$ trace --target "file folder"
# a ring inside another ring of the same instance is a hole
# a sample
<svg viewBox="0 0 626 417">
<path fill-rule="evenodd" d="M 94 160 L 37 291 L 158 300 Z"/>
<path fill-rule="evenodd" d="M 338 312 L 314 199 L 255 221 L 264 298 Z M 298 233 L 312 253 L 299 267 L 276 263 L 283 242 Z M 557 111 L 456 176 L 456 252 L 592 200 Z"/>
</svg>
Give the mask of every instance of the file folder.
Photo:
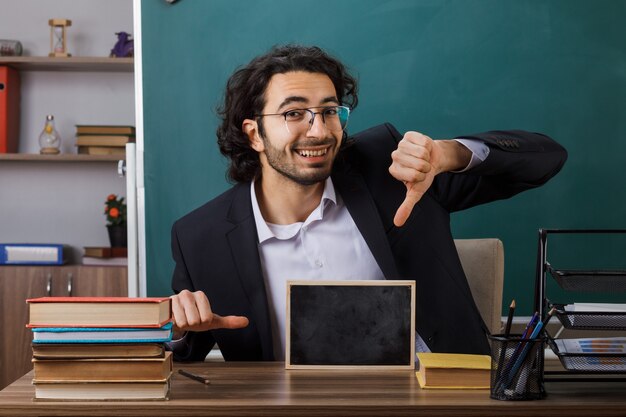
<svg viewBox="0 0 626 417">
<path fill-rule="evenodd" d="M 0 66 L 0 153 L 14 153 L 18 152 L 18 148 L 20 103 L 20 89 L 19 72 L 11 67 L 5 66 Z"/>
</svg>

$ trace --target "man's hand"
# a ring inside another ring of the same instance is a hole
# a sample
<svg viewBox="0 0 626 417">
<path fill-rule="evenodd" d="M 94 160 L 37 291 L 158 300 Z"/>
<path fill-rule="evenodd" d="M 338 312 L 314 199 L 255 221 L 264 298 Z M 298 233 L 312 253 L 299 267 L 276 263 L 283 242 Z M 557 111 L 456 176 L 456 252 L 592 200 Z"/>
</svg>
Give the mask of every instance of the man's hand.
<svg viewBox="0 0 626 417">
<path fill-rule="evenodd" d="M 171 296 L 173 317 L 176 330 L 189 331 L 203 331 L 217 329 L 231 329 L 244 328 L 249 324 L 249 320 L 245 317 L 241 316 L 227 316 L 223 317 L 213 313 L 206 295 L 201 291 L 191 292 L 187 290 L 183 290 L 179 294 Z"/>
<path fill-rule="evenodd" d="M 407 191 L 405 199 L 398 209 L 394 218 L 394 224 L 398 227 L 403 226 L 413 209 L 413 208 L 431 186 L 435 176 L 442 172 L 460 170 L 467 166 L 471 158 L 471 152 L 461 144 L 453 140 L 433 140 L 429 137 L 417 132 L 407 132 L 399 143 L 397 148 L 391 155 L 393 161 L 389 169 L 392 176 L 406 184 Z"/>
</svg>

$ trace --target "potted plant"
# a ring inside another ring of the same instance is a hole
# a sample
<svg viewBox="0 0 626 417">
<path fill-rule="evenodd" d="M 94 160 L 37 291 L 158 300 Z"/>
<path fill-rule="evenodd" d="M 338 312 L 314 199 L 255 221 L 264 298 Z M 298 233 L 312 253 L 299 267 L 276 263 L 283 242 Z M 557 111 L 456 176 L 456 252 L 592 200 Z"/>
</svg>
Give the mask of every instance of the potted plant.
<svg viewBox="0 0 626 417">
<path fill-rule="evenodd" d="M 107 220 L 107 228 L 111 247 L 127 247 L 127 207 L 124 197 L 119 197 L 115 194 L 111 194 L 106 198 L 104 213 Z"/>
</svg>

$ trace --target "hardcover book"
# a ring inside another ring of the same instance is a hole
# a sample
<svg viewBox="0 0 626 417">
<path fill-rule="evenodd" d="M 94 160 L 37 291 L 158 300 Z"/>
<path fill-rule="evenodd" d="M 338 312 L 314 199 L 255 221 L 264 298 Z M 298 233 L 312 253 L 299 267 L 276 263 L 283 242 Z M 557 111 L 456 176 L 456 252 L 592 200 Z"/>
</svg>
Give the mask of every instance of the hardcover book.
<svg viewBox="0 0 626 417">
<path fill-rule="evenodd" d="M 135 126 L 115 125 L 76 125 L 76 132 L 78 135 L 87 134 L 120 135 L 135 135 Z"/>
<path fill-rule="evenodd" d="M 173 324 L 170 322 L 159 328 L 109 328 L 97 327 L 93 328 L 79 327 L 39 327 L 33 328 L 33 344 L 44 343 L 153 343 L 160 343 L 172 340 L 172 330 Z"/>
<path fill-rule="evenodd" d="M 166 352 L 164 358 L 122 358 L 100 359 L 73 359 L 63 360 L 49 359 L 43 360 L 33 359 L 34 371 L 33 383 L 70 381 L 75 382 L 98 382 L 121 381 L 129 382 L 146 381 L 166 381 L 172 373 L 172 352 Z"/>
<path fill-rule="evenodd" d="M 103 257 L 96 257 L 84 256 L 82 259 L 82 265 L 87 265 L 114 266 L 115 265 L 119 266 L 128 265 L 128 257 L 111 257 L 107 258 Z"/>
<path fill-rule="evenodd" d="M 161 327 L 171 319 L 171 302 L 168 297 L 160 298 L 99 297 L 43 297 L 27 300 L 30 316 L 28 327 Z"/>
<path fill-rule="evenodd" d="M 73 359 L 80 358 L 84 359 L 91 358 L 155 358 L 164 357 L 164 346 L 160 343 L 149 343 L 105 344 L 101 343 L 97 344 L 57 343 L 53 344 L 43 343 L 32 343 L 33 358 L 38 359 Z"/>
<path fill-rule="evenodd" d="M 417 354 L 419 362 L 419 368 L 416 372 L 417 379 L 421 388 L 450 389 L 490 389 L 491 365 L 491 357 L 487 355 L 461 354 L 441 353 L 425 353 L 421 352 Z"/>
<path fill-rule="evenodd" d="M 34 383 L 35 391 L 35 399 L 40 400 L 73 400 L 77 401 L 94 400 L 113 400 L 117 401 L 124 400 L 163 400 L 168 399 L 170 388 L 170 378 L 164 381 L 148 382 L 136 382 L 132 383 L 124 382 L 103 382 L 77 383 L 73 382 L 57 383 L 44 383 L 40 382 Z"/>
<path fill-rule="evenodd" d="M 112 146 L 108 147 L 102 146 L 78 146 L 77 151 L 78 154 L 89 155 L 114 155 L 125 156 L 125 147 L 121 146 Z"/>
<path fill-rule="evenodd" d="M 77 137 L 76 144 L 78 146 L 91 146 L 114 147 L 123 147 L 127 143 L 134 142 L 134 137 L 129 136 L 125 135 L 80 135 Z"/>
<path fill-rule="evenodd" d="M 128 254 L 127 248 L 123 247 L 84 247 L 84 256 L 95 257 L 107 258 L 114 257 L 127 257 L 127 252 Z"/>
</svg>

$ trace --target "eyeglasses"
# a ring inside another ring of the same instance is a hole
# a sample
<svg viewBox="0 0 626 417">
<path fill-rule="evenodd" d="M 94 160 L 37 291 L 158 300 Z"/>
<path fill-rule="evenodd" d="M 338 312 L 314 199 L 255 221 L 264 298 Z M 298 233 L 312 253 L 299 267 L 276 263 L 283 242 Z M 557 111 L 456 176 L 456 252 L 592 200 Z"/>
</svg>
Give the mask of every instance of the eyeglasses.
<svg viewBox="0 0 626 417">
<path fill-rule="evenodd" d="M 257 118 L 268 116 L 283 116 L 287 130 L 292 134 L 299 134 L 304 132 L 308 132 L 313 125 L 316 115 L 320 114 L 323 122 L 328 130 L 338 132 L 342 131 L 346 128 L 350 112 L 349 108 L 345 106 L 328 106 L 326 107 L 318 107 L 298 109 L 291 109 L 282 113 L 270 114 L 264 114 L 256 115 Z M 313 111 L 318 108 L 320 111 Z"/>
</svg>

